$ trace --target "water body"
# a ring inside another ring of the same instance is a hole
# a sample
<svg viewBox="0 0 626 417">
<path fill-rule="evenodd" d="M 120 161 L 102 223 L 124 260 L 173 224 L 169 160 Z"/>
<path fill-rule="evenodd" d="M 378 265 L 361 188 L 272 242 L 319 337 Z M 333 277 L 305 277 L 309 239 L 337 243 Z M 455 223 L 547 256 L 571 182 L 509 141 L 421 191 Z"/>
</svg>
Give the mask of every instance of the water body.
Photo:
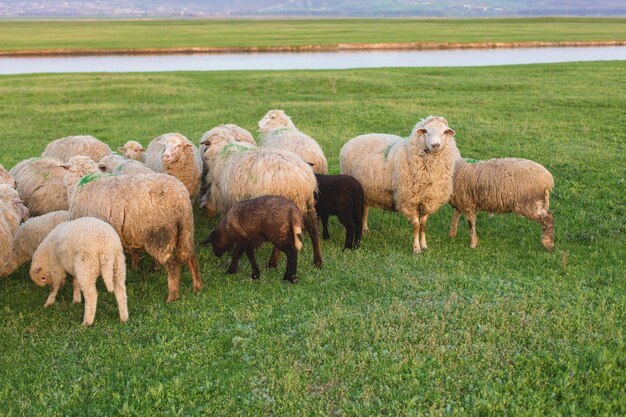
<svg viewBox="0 0 626 417">
<path fill-rule="evenodd" d="M 0 74 L 61 73 L 90 72 L 147 72 L 172 71 L 252 70 L 334 69 L 398 67 L 438 67 L 483 66 L 542 63 L 626 60 L 626 46 L 610 46 L 606 47 L 566 47 L 544 48 L 486 49 L 439 50 L 417 51 L 412 50 L 394 51 L 363 51 L 272 53 L 232 53 L 169 55 L 117 55 L 101 56 L 0 58 Z"/>
</svg>

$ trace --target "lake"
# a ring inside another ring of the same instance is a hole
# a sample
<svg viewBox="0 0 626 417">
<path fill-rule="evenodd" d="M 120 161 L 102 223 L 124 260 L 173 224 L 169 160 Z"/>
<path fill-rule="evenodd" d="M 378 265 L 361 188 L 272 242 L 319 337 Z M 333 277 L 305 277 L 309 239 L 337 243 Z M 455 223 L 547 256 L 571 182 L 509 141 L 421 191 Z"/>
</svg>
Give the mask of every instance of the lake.
<svg viewBox="0 0 626 417">
<path fill-rule="evenodd" d="M 0 74 L 61 73 L 84 72 L 136 72 L 181 71 L 244 70 L 336 69 L 398 67 L 436 67 L 481 66 L 588 61 L 626 60 L 626 46 L 609 46 L 605 47 L 564 47 L 493 49 L 430 50 L 309 52 L 188 54 L 182 55 L 127 55 L 0 58 Z"/>
</svg>

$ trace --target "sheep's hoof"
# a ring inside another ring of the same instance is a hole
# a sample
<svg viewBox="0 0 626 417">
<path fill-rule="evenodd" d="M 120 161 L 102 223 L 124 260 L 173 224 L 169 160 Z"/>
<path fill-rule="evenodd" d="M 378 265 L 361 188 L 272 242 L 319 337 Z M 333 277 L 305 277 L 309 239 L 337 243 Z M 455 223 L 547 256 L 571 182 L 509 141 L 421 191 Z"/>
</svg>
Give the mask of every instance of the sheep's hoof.
<svg viewBox="0 0 626 417">
<path fill-rule="evenodd" d="M 258 280 L 260 277 L 260 273 L 252 273 L 250 277 L 254 280 Z"/>
<path fill-rule="evenodd" d="M 92 325 L 93 323 L 93 321 L 89 322 L 87 321 L 83 321 L 82 325 L 86 327 L 88 327 Z"/>
<path fill-rule="evenodd" d="M 413 249 L 413 253 L 416 254 L 421 254 L 422 251 L 420 247 L 416 247 L 414 248 Z"/>
<path fill-rule="evenodd" d="M 120 318 L 120 322 L 123 323 L 127 323 L 128 321 L 128 317 L 124 317 L 126 318 Z"/>
<path fill-rule="evenodd" d="M 54 303 L 54 301 L 50 302 L 47 301 L 43 306 L 45 308 L 52 306 Z"/>
<path fill-rule="evenodd" d="M 277 268 L 277 262 L 275 262 L 269 261 L 267 264 L 267 268 L 271 268 L 272 269 Z"/>
<path fill-rule="evenodd" d="M 456 231 L 450 231 L 449 233 L 449 237 L 453 238 L 456 237 L 457 233 Z"/>
<path fill-rule="evenodd" d="M 542 244 L 547 251 L 552 252 L 554 248 L 554 242 L 551 240 L 542 240 Z"/>
<path fill-rule="evenodd" d="M 314 266 L 317 268 L 321 268 L 323 262 L 320 258 L 320 260 L 315 260 L 314 262 Z"/>
<path fill-rule="evenodd" d="M 178 293 L 174 294 L 170 294 L 167 299 L 166 302 L 166 303 L 170 303 L 178 300 L 179 298 L 179 297 Z"/>
<path fill-rule="evenodd" d="M 329 240 L 330 238 L 331 237 L 327 234 L 323 235 L 322 234 L 322 239 L 325 240 Z"/>
<path fill-rule="evenodd" d="M 194 284 L 193 286 L 193 290 L 194 292 L 198 292 L 202 290 L 203 288 L 203 284 L 201 283 L 199 284 Z"/>
<path fill-rule="evenodd" d="M 283 280 L 286 283 L 296 284 L 299 283 L 299 278 L 295 275 L 294 275 L 290 277 L 284 277 Z"/>
<path fill-rule="evenodd" d="M 237 268 L 228 268 L 225 273 L 228 274 L 235 274 L 237 272 Z"/>
<path fill-rule="evenodd" d="M 81 304 L 82 302 L 82 300 L 80 299 L 73 299 L 73 303 L 76 304 Z"/>
</svg>

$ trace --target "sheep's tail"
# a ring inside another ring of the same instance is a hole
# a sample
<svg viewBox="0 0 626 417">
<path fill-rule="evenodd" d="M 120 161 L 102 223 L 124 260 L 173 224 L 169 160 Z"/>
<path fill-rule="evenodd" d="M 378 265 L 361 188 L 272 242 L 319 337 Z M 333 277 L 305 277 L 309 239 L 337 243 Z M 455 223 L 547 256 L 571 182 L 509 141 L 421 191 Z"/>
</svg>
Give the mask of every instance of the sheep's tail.
<svg viewBox="0 0 626 417">
<path fill-rule="evenodd" d="M 294 244 L 297 251 L 300 251 L 303 246 L 303 236 L 301 224 L 302 223 L 301 219 L 301 215 L 299 215 L 299 210 L 292 210 L 292 225 L 294 236 Z"/>
<path fill-rule="evenodd" d="M 544 206 L 545 210 L 549 210 L 550 190 L 551 192 L 550 188 L 546 188 L 544 191 Z"/>
<path fill-rule="evenodd" d="M 186 262 L 192 258 L 195 254 L 194 231 L 194 226 L 192 210 L 190 205 L 183 210 L 184 211 L 178 221 L 178 230 L 176 254 L 177 260 L 182 263 Z"/>
<path fill-rule="evenodd" d="M 115 256 L 110 256 L 113 254 L 109 251 L 104 251 L 100 253 L 100 260 L 101 274 L 107 290 L 109 292 L 113 292 L 114 288 L 114 277 L 115 263 L 116 259 Z"/>
</svg>

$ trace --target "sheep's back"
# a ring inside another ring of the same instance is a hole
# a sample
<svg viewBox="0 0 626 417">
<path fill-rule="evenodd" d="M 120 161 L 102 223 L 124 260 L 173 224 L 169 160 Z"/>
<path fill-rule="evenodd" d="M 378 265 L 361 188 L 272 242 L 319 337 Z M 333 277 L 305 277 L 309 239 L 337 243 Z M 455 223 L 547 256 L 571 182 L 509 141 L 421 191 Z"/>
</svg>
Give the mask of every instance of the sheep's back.
<svg viewBox="0 0 626 417">
<path fill-rule="evenodd" d="M 313 173 L 324 174 L 328 173 L 327 161 L 323 151 L 317 142 L 311 137 L 295 129 L 278 129 L 266 136 L 261 141 L 261 146 L 266 147 L 274 148 L 292 152 L 301 157 L 305 162 L 313 164 Z"/>
<path fill-rule="evenodd" d="M 458 163 L 454 175 L 454 190 L 451 202 L 453 206 L 473 206 L 474 209 L 496 213 L 514 212 L 517 206 L 543 200 L 546 192 L 550 192 L 555 184 L 550 172 L 541 165 L 533 161 L 516 158 L 501 158 L 482 161 L 472 164 L 465 162 Z"/>
<path fill-rule="evenodd" d="M 66 171 L 60 167 L 60 161 L 52 158 L 32 158 L 21 162 L 11 169 L 10 173 L 17 180 L 17 190 L 24 203 L 29 210 L 31 216 L 39 216 L 49 212 L 68 209 L 67 192 L 63 179 Z"/>
<path fill-rule="evenodd" d="M 104 157 L 113 153 L 108 145 L 92 136 L 86 135 L 81 135 L 77 136 L 70 136 L 55 140 L 48 144 L 41 157 L 55 158 L 67 163 L 71 157 L 80 155 L 87 156 L 94 161 L 98 161 Z"/>
<path fill-rule="evenodd" d="M 220 211 L 224 212 L 237 202 L 265 195 L 279 195 L 291 200 L 305 214 L 314 204 L 314 193 L 318 187 L 313 171 L 309 165 L 296 155 L 290 152 L 271 148 L 258 148 L 236 154 L 230 157 L 225 164 L 221 179 L 220 191 L 222 196 Z"/>
<path fill-rule="evenodd" d="M 398 151 L 398 145 L 406 140 L 396 135 L 380 134 L 367 134 L 353 138 L 342 147 L 340 154 L 340 165 L 342 174 L 349 175 L 357 179 L 363 188 L 368 205 L 379 207 L 390 210 L 394 208 L 393 186 L 392 181 L 394 166 L 393 161 Z"/>
</svg>

